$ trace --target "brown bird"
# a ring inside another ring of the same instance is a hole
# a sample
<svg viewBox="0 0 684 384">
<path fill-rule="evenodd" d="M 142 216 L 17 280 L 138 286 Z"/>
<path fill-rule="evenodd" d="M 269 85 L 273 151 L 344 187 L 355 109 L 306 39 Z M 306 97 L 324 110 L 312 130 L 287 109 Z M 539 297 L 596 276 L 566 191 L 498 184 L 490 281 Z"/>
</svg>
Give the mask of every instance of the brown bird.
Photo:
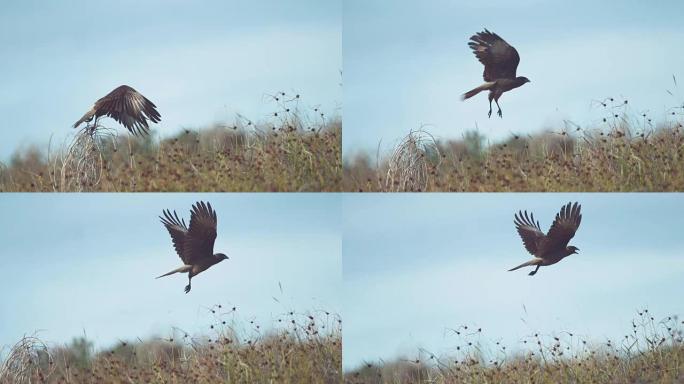
<svg viewBox="0 0 684 384">
<path fill-rule="evenodd" d="M 546 235 L 542 232 L 538 220 L 536 223 L 532 213 L 528 216 L 527 211 L 516 214 L 514 222 L 518 232 L 528 252 L 536 257 L 508 271 L 513 271 L 526 266 L 536 266 L 535 270 L 529 273 L 530 277 L 538 271 L 541 266 L 553 265 L 569 255 L 578 253 L 579 249 L 574 246 L 568 246 L 568 243 L 574 235 L 580 224 L 582 216 L 580 212 L 581 207 L 576 201 L 573 206 L 569 203 L 561 208 L 560 213 L 557 214 L 551 227 Z"/>
<path fill-rule="evenodd" d="M 206 270 L 212 266 L 229 258 L 224 253 L 213 253 L 214 242 L 217 235 L 217 216 L 211 205 L 200 201 L 192 207 L 189 229 L 185 224 L 184 220 L 179 219 L 175 211 L 171 214 L 169 210 L 163 211 L 164 217 L 160 217 L 161 221 L 167 229 L 172 239 L 175 250 L 185 265 L 156 278 L 167 276 L 176 273 L 188 273 L 189 282 L 185 289 L 185 294 L 191 290 L 191 278 Z"/>
<path fill-rule="evenodd" d="M 91 121 L 94 116 L 96 124 L 98 118 L 102 116 L 107 116 L 112 118 L 121 124 L 126 128 L 134 135 L 143 135 L 149 133 L 148 119 L 157 124 L 160 120 L 160 116 L 154 104 L 133 88 L 126 85 L 123 85 L 118 87 L 105 96 L 95 102 L 94 106 L 79 120 L 73 125 L 74 129 L 82 123 Z"/>
<path fill-rule="evenodd" d="M 498 115 L 502 118 L 502 111 L 498 102 L 503 93 L 521 86 L 530 81 L 528 78 L 520 76 L 516 78 L 516 73 L 520 58 L 516 49 L 510 45 L 499 36 L 485 29 L 484 32 L 480 32 L 472 36 L 468 44 L 477 58 L 484 66 L 483 76 L 485 83 L 480 86 L 469 91 L 462 95 L 462 101 L 472 97 L 482 91 L 489 90 L 489 108 L 488 117 L 491 117 L 492 109 L 491 103 L 493 99 L 496 103 L 498 108 Z"/>
</svg>

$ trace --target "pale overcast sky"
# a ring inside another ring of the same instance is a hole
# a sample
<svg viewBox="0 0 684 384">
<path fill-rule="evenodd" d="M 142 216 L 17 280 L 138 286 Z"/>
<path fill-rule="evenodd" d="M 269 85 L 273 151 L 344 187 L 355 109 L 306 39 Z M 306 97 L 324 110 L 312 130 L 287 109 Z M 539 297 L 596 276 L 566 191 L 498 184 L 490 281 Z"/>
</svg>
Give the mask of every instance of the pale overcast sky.
<svg viewBox="0 0 684 384">
<path fill-rule="evenodd" d="M 591 106 L 592 101 L 610 96 L 628 98 L 631 112 L 647 111 L 656 120 L 664 119 L 666 109 L 684 103 L 684 89 L 673 90 L 673 74 L 684 82 L 684 53 L 678 48 L 684 39 L 681 17 L 684 12 L 684 2 L 674 0 L 654 2 L 577 0 L 471 1 L 345 0 L 343 12 L 344 102 L 344 151 L 347 156 L 361 149 L 375 152 L 380 141 L 384 151 L 396 144 L 398 139 L 425 124 L 426 129 L 441 139 L 460 139 L 465 132 L 477 128 L 490 139 L 498 140 L 516 133 L 531 133 L 549 128 L 559 131 L 564 118 L 586 126 L 598 122 L 604 115 Z M 469 37 L 484 28 L 494 31 L 517 49 L 521 57 L 518 74 L 529 78 L 532 82 L 504 95 L 500 101 L 503 112 L 503 121 L 494 114 L 487 119 L 488 102 L 485 92 L 462 103 L 460 95 L 481 84 L 483 68 L 466 45 Z"/>
<path fill-rule="evenodd" d="M 291 310 L 302 312 L 324 310 L 340 314 L 341 264 L 340 200 L 338 195 L 312 194 L 120 194 L 5 194 L 0 201 L 0 238 L 4 293 L 0 306 L 0 350 L 27 335 L 39 331 L 38 336 L 51 343 L 65 343 L 85 332 L 99 347 L 108 347 L 120 340 L 171 335 L 171 328 L 175 326 L 194 334 L 207 334 L 213 318 L 206 309 L 214 305 L 236 306 L 242 319 L 256 319 L 265 329 L 275 323 L 277 316 Z M 174 210 L 188 222 L 191 205 L 199 200 L 209 201 L 217 212 L 219 229 L 214 251 L 226 253 L 230 258 L 193 278 L 191 293 L 184 293 L 188 275 L 177 274 L 159 279 L 155 277 L 181 266 L 182 262 L 175 252 L 169 234 L 157 218 L 165 208 Z"/>
<path fill-rule="evenodd" d="M 365 361 L 391 360 L 400 356 L 416 358 L 420 346 L 438 354 L 450 351 L 456 342 L 444 334 L 445 329 L 466 325 L 481 327 L 490 341 L 500 340 L 511 348 L 519 346 L 519 340 L 536 332 L 549 334 L 568 330 L 598 342 L 627 333 L 637 309 L 647 307 L 658 316 L 684 315 L 684 305 L 680 297 L 684 289 L 684 241 L 681 234 L 684 223 L 684 195 L 678 194 L 348 194 L 343 197 L 344 367 L 350 370 Z M 583 221 L 571 243 L 581 251 L 552 266 L 542 267 L 535 276 L 528 276 L 529 268 L 508 272 L 510 268 L 530 259 L 513 225 L 514 212 L 525 209 L 534 213 L 543 230 L 547 231 L 560 207 L 570 201 L 578 201 L 582 206 Z"/>
<path fill-rule="evenodd" d="M 285 2 L 276 0 L 245 1 L 239 0 L 212 0 L 192 2 L 179 0 L 121 1 L 103 1 L 69 0 L 56 2 L 32 0 L 21 1 L 9 0 L 0 5 L 0 109 L 3 139 L 0 145 L 0 160 L 5 160 L 17 147 L 33 144 L 46 145 L 53 134 L 53 142 L 60 143 L 73 124 L 92 106 L 93 102 L 121 84 L 133 86 L 156 104 L 162 116 L 162 122 L 153 127 L 162 134 L 170 134 L 184 127 L 201 127 L 215 122 L 232 121 L 237 111 L 255 120 L 264 120 L 275 109 L 263 95 L 280 91 L 301 93 L 303 107 L 319 105 L 328 113 L 341 113 L 341 3 L 337 1 L 293 0 Z"/>
</svg>

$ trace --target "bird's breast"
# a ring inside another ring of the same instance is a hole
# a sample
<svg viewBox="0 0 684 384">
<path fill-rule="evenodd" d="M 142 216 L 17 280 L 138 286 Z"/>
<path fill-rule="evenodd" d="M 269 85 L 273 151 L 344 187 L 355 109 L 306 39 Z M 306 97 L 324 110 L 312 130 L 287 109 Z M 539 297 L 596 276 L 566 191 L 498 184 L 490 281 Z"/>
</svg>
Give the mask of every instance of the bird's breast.
<svg viewBox="0 0 684 384">
<path fill-rule="evenodd" d="M 567 256 L 564 251 L 565 250 L 556 250 L 552 252 L 549 252 L 543 259 L 544 261 L 542 265 L 546 266 L 547 265 L 551 265 L 556 263 L 563 259 L 563 258 Z"/>
<path fill-rule="evenodd" d="M 497 79 L 496 84 L 497 82 L 497 88 L 499 88 L 501 92 L 505 92 L 513 89 L 519 86 L 513 79 Z"/>
<path fill-rule="evenodd" d="M 193 275 L 196 275 L 204 271 L 209 268 L 209 265 L 201 264 L 195 264 L 197 265 L 193 265 L 192 270 Z"/>
</svg>

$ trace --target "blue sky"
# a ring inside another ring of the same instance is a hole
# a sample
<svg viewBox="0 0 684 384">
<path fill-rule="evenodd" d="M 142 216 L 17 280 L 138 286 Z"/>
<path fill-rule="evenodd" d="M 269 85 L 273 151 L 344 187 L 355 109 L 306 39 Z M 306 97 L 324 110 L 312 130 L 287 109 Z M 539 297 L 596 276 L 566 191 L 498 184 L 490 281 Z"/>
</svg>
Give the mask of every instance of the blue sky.
<svg viewBox="0 0 684 384">
<path fill-rule="evenodd" d="M 280 91 L 301 93 L 304 107 L 319 105 L 329 114 L 338 113 L 341 102 L 341 3 L 336 1 L 294 0 L 227 1 L 213 0 L 191 2 L 178 0 L 120 1 L 115 2 L 78 0 L 51 2 L 30 0 L 25 1 L 3 1 L 0 7 L 0 109 L 3 138 L 0 148 L 0 160 L 6 160 L 15 148 L 32 144 L 47 145 L 50 135 L 54 135 L 53 142 L 61 143 L 75 121 L 92 106 L 93 102 L 121 84 L 133 86 L 156 104 L 162 116 L 162 122 L 154 128 L 162 134 L 172 133 L 183 127 L 201 127 L 215 122 L 232 121 L 237 111 L 256 121 L 264 120 L 274 108 L 263 95 Z"/>
<path fill-rule="evenodd" d="M 637 310 L 646 307 L 659 316 L 684 315 L 684 305 L 680 297 L 684 287 L 684 242 L 680 234 L 684 224 L 684 194 L 474 194 L 348 194 L 343 197 L 344 367 L 350 369 L 365 361 L 391 360 L 400 356 L 415 358 L 420 346 L 440 355 L 454 347 L 454 339 L 444 336 L 445 329 L 466 325 L 481 327 L 489 340 L 500 340 L 511 348 L 519 345 L 518 340 L 535 332 L 552 333 L 567 330 L 599 342 L 608 337 L 623 336 Z M 534 213 L 546 232 L 560 207 L 571 200 L 582 204 L 583 222 L 571 243 L 581 251 L 553 266 L 542 267 L 534 277 L 527 276 L 530 269 L 507 272 L 511 268 L 531 258 L 524 248 L 513 224 L 514 212 L 525 209 Z"/>
<path fill-rule="evenodd" d="M 663 119 L 668 108 L 683 104 L 684 94 L 681 86 L 670 95 L 665 91 L 673 88 L 672 74 L 684 82 L 684 52 L 676 48 L 684 39 L 681 16 L 684 12 L 684 3 L 680 1 L 645 2 L 632 0 L 619 2 L 579 0 L 571 2 L 558 0 L 488 1 L 484 2 L 439 0 L 423 1 L 393 0 L 345 0 L 343 9 L 344 107 L 344 133 L 343 150 L 347 158 L 360 149 L 375 151 L 380 143 L 384 152 L 411 130 L 426 125 L 426 129 L 440 139 L 460 139 L 465 131 L 477 128 L 491 140 L 503 139 L 512 133 L 523 134 L 548 129 L 558 130 L 563 118 L 585 126 L 599 122 L 604 114 L 592 106 L 592 101 L 610 96 L 628 98 L 631 112 L 648 111 L 655 121 Z M 485 27 L 495 32 L 519 50 L 521 60 L 517 74 L 530 78 L 532 82 L 503 96 L 500 101 L 505 118 L 487 118 L 488 103 L 486 92 L 462 103 L 460 95 L 482 83 L 482 67 L 466 45 L 469 37 Z"/>
<path fill-rule="evenodd" d="M 292 309 L 301 312 L 322 310 L 341 313 L 341 238 L 340 199 L 338 195 L 318 194 L 168 194 L 5 194 L 0 201 L 0 237 L 5 293 L 0 304 L 0 349 L 16 342 L 21 336 L 39 331 L 38 336 L 51 343 L 64 343 L 84 333 L 95 341 L 96 347 L 107 347 L 120 340 L 170 335 L 174 326 L 195 334 L 207 334 L 213 318 L 206 309 L 214 305 L 237 306 L 240 319 L 254 319 L 265 328 L 274 323 L 277 316 Z M 198 200 L 209 201 L 218 213 L 218 232 L 214 251 L 226 253 L 230 258 L 193 278 L 192 291 L 187 295 L 183 292 L 188 276 L 177 274 L 159 279 L 154 278 L 182 265 L 172 246 L 170 237 L 158 218 L 164 208 L 174 209 L 188 222 L 190 206 Z"/>
</svg>

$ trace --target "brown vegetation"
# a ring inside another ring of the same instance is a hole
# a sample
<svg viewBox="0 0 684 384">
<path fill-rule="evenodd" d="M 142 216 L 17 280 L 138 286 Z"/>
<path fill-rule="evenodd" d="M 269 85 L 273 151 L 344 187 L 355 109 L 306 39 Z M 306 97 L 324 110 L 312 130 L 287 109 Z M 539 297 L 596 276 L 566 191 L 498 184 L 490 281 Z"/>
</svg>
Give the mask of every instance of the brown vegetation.
<svg viewBox="0 0 684 384">
<path fill-rule="evenodd" d="M 75 338 L 69 346 L 49 347 L 36 337 L 25 337 L 12 348 L 7 358 L 0 362 L 0 383 L 247 383 L 338 383 L 342 381 L 341 364 L 341 321 L 339 316 L 322 311 L 304 314 L 289 312 L 278 317 L 271 330 L 266 332 L 255 320 L 240 322 L 232 319 L 236 308 L 219 315 L 223 308 L 217 306 L 211 309 L 217 315 L 209 328 L 209 335 L 193 337 L 178 329 L 173 336 L 146 341 L 121 342 L 112 348 L 95 353 L 91 343 L 84 338 Z"/>
<path fill-rule="evenodd" d="M 349 384 L 458 383 L 642 383 L 684 383 L 684 321 L 674 316 L 656 320 L 647 309 L 640 312 L 622 338 L 594 344 L 582 336 L 566 331 L 551 335 L 532 334 L 507 348 L 502 342 L 485 340 L 482 328 L 462 326 L 448 331 L 456 338 L 457 345 L 446 355 L 439 356 L 422 349 L 418 357 L 380 364 L 368 363 L 351 372 L 345 373 L 345 383 Z"/>
<path fill-rule="evenodd" d="M 240 115 L 233 124 L 218 124 L 213 127 L 197 131 L 187 129 L 173 137 L 155 140 L 150 137 L 138 138 L 127 134 L 115 135 L 116 130 L 99 126 L 80 130 L 67 145 L 55 150 L 49 148 L 45 151 L 36 147 L 14 154 L 7 166 L 0 163 L 0 192 L 25 191 L 102 191 L 107 192 L 172 191 L 339 191 L 341 187 L 341 118 L 327 118 L 317 107 L 308 112 L 298 109 L 299 95 L 289 97 L 283 93 L 272 96 L 277 106 L 268 121 L 256 123 Z"/>
<path fill-rule="evenodd" d="M 656 126 L 646 114 L 630 114 L 627 109 L 628 101 L 616 102 L 611 99 L 600 104 L 605 116 L 594 127 L 584 128 L 567 121 L 562 129 L 529 136 L 514 135 L 501 143 L 485 145 L 485 138 L 477 131 L 467 132 L 462 140 L 435 141 L 425 130 L 412 131 L 403 139 L 390 156 L 374 159 L 365 153 L 345 162 L 343 191 L 395 191 L 500 192 L 533 191 L 537 192 L 596 191 L 684 191 L 684 130 L 681 119 L 684 107 L 679 107 L 670 111 L 668 120 Z"/>
</svg>

